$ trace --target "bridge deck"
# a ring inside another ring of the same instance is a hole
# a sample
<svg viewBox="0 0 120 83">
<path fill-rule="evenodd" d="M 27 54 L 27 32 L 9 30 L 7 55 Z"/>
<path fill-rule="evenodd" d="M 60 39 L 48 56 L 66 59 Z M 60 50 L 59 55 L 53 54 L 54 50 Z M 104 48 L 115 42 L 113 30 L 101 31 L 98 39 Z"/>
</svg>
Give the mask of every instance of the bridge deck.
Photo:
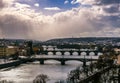
<svg viewBox="0 0 120 83">
<path fill-rule="evenodd" d="M 81 59 L 79 58 L 92 59 L 98 59 L 98 56 L 79 56 L 75 55 L 77 56 L 73 55 L 75 56 L 65 55 L 36 55 L 31 58 L 72 58 L 77 59 L 77 58 Z"/>
<path fill-rule="evenodd" d="M 51 55 L 47 55 L 39 56 L 41 55 L 37 55 L 35 56 L 34 56 L 30 58 L 22 58 L 20 59 L 25 59 L 38 60 L 73 60 L 84 61 L 82 60 L 91 61 L 97 61 L 99 59 L 96 57 L 92 57 L 92 58 L 89 56 L 88 56 L 84 58 L 84 56 L 61 56 L 57 55 L 59 56 L 54 55 L 56 56 L 53 55 L 49 56 Z"/>
</svg>

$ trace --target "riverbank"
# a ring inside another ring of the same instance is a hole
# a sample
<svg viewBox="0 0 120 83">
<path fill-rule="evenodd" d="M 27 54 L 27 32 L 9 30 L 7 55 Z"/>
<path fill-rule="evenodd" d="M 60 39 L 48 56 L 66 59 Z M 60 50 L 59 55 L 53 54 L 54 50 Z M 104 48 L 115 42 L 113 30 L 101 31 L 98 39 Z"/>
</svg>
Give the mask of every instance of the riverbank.
<svg viewBox="0 0 120 83">
<path fill-rule="evenodd" d="M 3 62 L 5 63 L 0 63 L 0 69 L 7 68 L 15 66 L 18 66 L 22 64 L 27 62 L 27 60 L 10 60 L 12 61 Z"/>
</svg>

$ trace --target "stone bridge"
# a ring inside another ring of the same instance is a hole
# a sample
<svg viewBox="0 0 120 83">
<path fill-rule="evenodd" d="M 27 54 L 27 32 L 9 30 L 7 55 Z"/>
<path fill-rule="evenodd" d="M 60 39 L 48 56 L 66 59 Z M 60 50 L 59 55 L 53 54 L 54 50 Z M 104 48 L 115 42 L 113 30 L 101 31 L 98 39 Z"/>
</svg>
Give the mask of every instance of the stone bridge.
<svg viewBox="0 0 120 83">
<path fill-rule="evenodd" d="M 70 54 L 68 55 L 74 55 L 74 53 L 77 53 L 79 55 L 87 55 L 88 56 L 92 54 L 93 55 L 98 56 L 96 55 L 100 55 L 104 52 L 96 51 L 86 51 L 72 50 L 43 50 L 45 51 L 41 51 L 41 54 L 49 55 L 47 54 L 52 53 L 53 55 L 57 55 L 57 53 L 60 53 L 61 55 L 65 55 L 66 52 Z"/>
<path fill-rule="evenodd" d="M 74 57 L 68 57 L 58 56 L 60 57 L 56 56 L 58 57 L 52 56 L 54 57 L 44 56 L 42 56 L 40 57 L 25 58 L 21 58 L 21 60 L 25 60 L 29 62 L 40 61 L 40 64 L 44 64 L 45 61 L 50 60 L 55 60 L 61 62 L 61 65 L 65 65 L 66 60 L 67 61 L 72 61 L 70 60 L 74 61 L 72 60 L 77 61 L 83 62 L 84 66 L 86 63 L 86 62 L 93 61 L 97 61 L 99 59 L 86 58 L 84 58 L 80 57 L 82 58 Z"/>
</svg>

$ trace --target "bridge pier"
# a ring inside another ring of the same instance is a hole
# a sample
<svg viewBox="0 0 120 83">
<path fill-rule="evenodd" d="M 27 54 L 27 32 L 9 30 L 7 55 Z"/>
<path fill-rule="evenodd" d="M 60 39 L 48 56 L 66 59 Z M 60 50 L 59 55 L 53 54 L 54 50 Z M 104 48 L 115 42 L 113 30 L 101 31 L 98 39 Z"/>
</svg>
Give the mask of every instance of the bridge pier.
<svg viewBox="0 0 120 83">
<path fill-rule="evenodd" d="M 78 52 L 78 56 L 82 55 L 81 54 L 81 52 Z"/>
<path fill-rule="evenodd" d="M 40 64 L 43 65 L 44 64 L 44 60 L 40 60 Z"/>
<path fill-rule="evenodd" d="M 95 52 L 95 56 L 99 55 L 97 54 L 99 53 Z"/>
<path fill-rule="evenodd" d="M 86 61 L 84 59 L 82 67 L 84 67 L 82 68 L 86 67 Z"/>
<path fill-rule="evenodd" d="M 88 57 L 90 53 L 88 52 L 86 52 L 86 54 Z"/>
<path fill-rule="evenodd" d="M 68 52 L 71 54 L 69 55 L 73 55 L 73 52 L 72 51 Z"/>
<path fill-rule="evenodd" d="M 63 59 L 61 62 L 61 65 L 65 65 L 65 61 Z"/>
<path fill-rule="evenodd" d="M 56 55 L 56 52 L 53 52 L 53 55 Z"/>
<path fill-rule="evenodd" d="M 62 55 L 64 55 L 64 52 L 61 52 Z"/>
</svg>

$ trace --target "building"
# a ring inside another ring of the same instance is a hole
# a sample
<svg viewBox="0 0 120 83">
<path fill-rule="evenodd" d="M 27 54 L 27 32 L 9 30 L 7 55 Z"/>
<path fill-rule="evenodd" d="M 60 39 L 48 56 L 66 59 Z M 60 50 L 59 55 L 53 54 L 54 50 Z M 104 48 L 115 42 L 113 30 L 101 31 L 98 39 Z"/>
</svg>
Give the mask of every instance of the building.
<svg viewBox="0 0 120 83">
<path fill-rule="evenodd" d="M 13 55 L 19 51 L 17 50 L 19 50 L 17 46 L 0 46 L 0 57 L 10 56 Z"/>
<path fill-rule="evenodd" d="M 0 57 L 2 57 L 6 55 L 6 46 L 0 46 Z"/>
<path fill-rule="evenodd" d="M 17 46 L 7 46 L 6 51 L 6 55 L 8 56 L 16 54 L 19 50 Z"/>
</svg>

